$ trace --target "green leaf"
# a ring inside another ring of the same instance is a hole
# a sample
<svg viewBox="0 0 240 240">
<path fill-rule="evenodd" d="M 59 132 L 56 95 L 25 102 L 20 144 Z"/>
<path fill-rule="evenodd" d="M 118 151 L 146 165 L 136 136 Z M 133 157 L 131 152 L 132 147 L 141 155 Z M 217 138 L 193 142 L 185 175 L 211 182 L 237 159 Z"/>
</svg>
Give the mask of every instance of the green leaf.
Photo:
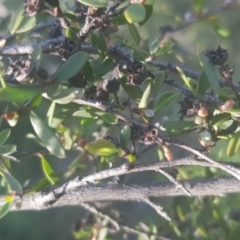
<svg viewBox="0 0 240 240">
<path fill-rule="evenodd" d="M 77 1 L 83 4 L 88 6 L 100 8 L 103 7 L 107 7 L 109 2 L 109 0 L 79 0 Z"/>
<path fill-rule="evenodd" d="M 71 78 L 75 76 L 83 67 L 87 61 L 88 59 L 88 54 L 84 52 L 78 52 L 74 54 L 64 63 L 62 65 L 56 72 L 53 77 L 53 80 L 56 81 L 66 81 Z"/>
<path fill-rule="evenodd" d="M 23 18 L 19 24 L 19 25 L 15 31 L 15 33 L 21 33 L 26 32 L 30 30 L 34 27 L 39 23 L 44 20 L 50 15 L 47 13 L 42 12 L 34 16 L 30 16 L 24 15 Z"/>
<path fill-rule="evenodd" d="M 149 20 L 152 15 L 153 11 L 153 6 L 151 5 L 147 5 L 145 4 L 144 6 L 146 13 L 145 19 L 139 23 L 137 23 L 141 26 L 142 26 Z"/>
<path fill-rule="evenodd" d="M 22 21 L 24 17 L 24 9 L 23 5 L 21 5 L 14 15 L 14 16 L 10 24 L 9 29 L 10 33 L 13 34 L 14 34 Z"/>
<path fill-rule="evenodd" d="M 153 37 L 149 40 L 148 45 L 150 54 L 153 55 L 157 54 L 157 53 L 159 49 L 159 38 L 157 37 Z"/>
<path fill-rule="evenodd" d="M 65 152 L 60 141 L 57 137 L 54 132 L 48 125 L 43 122 L 41 118 L 35 113 L 32 110 L 30 114 L 30 119 L 35 132 L 36 132 L 37 135 L 46 148 L 54 155 L 60 158 L 65 158 Z"/>
<path fill-rule="evenodd" d="M 201 97 L 200 96 L 197 91 L 193 85 L 192 81 L 188 78 L 179 66 L 176 67 L 176 68 L 179 73 L 181 77 L 185 83 L 188 89 L 192 91 L 191 92 L 197 97 Z"/>
<path fill-rule="evenodd" d="M 156 2 L 156 0 L 148 0 L 143 4 L 148 5 L 150 5 L 151 6 L 155 4 Z"/>
<path fill-rule="evenodd" d="M 197 125 L 192 121 L 172 121 L 170 122 L 171 121 L 164 123 L 162 126 L 162 128 L 167 130 L 168 132 L 172 132 L 172 133 L 180 131 L 183 131 L 195 128 L 196 128 L 200 127 Z"/>
<path fill-rule="evenodd" d="M 138 61 L 142 63 L 144 63 L 146 58 L 150 57 L 149 56 L 149 54 L 146 54 L 141 51 L 137 50 L 134 50 L 133 52 L 133 56 L 134 60 Z"/>
<path fill-rule="evenodd" d="M 94 114 L 93 112 L 86 110 L 80 110 L 75 112 L 74 111 L 73 116 L 87 118 L 93 118 Z"/>
<path fill-rule="evenodd" d="M 216 25 L 215 24 L 214 29 L 220 36 L 225 38 L 229 38 L 231 34 L 231 32 L 228 28 L 224 27 L 221 27 Z"/>
<path fill-rule="evenodd" d="M 200 76 L 198 80 L 197 87 L 197 92 L 202 96 L 204 95 L 207 90 L 210 86 L 210 84 L 208 80 L 208 78 L 205 72 L 203 71 Z"/>
<path fill-rule="evenodd" d="M 34 60 L 36 67 L 37 72 L 38 70 L 41 62 L 42 56 L 42 47 L 40 46 L 35 46 L 33 51 L 32 54 L 32 59 Z"/>
<path fill-rule="evenodd" d="M 52 185 L 56 184 L 59 180 L 59 178 L 55 176 L 54 177 L 54 172 L 52 168 L 48 162 L 47 159 L 46 159 L 42 156 L 40 156 L 41 160 L 41 163 L 42 169 L 44 173 L 44 174 L 49 181 Z"/>
<path fill-rule="evenodd" d="M 15 87 L 8 87 L 0 89 L 0 101 L 9 102 L 13 102 L 22 103 L 32 98 L 41 93 L 42 93 L 43 89 L 42 87 L 38 86 L 17 86 Z"/>
<path fill-rule="evenodd" d="M 64 139 L 64 148 L 67 150 L 71 150 L 73 143 L 74 140 L 73 139 L 71 135 L 70 131 L 66 131 L 63 133 Z"/>
<path fill-rule="evenodd" d="M 212 126 L 216 125 L 217 126 L 222 123 L 231 119 L 231 115 L 228 113 L 223 113 L 221 114 L 217 114 L 212 117 L 210 124 Z"/>
<path fill-rule="evenodd" d="M 2 145 L 4 146 L 0 146 L 0 155 L 8 155 L 12 153 L 16 152 L 16 145 Z"/>
<path fill-rule="evenodd" d="M 154 107 L 154 110 L 155 112 L 160 110 L 165 107 L 172 102 L 174 98 L 175 98 L 180 94 L 178 93 L 171 92 L 167 92 L 165 93 L 161 96 L 157 102 Z"/>
<path fill-rule="evenodd" d="M 119 151 L 117 147 L 115 145 L 108 141 L 104 139 L 100 139 L 93 142 L 87 144 L 86 146 L 87 152 L 88 150 L 91 154 L 95 154 L 101 156 L 108 156 L 118 152 Z"/>
<path fill-rule="evenodd" d="M 131 163 L 135 163 L 137 161 L 137 157 L 136 156 L 132 154 L 128 154 L 128 161 Z"/>
<path fill-rule="evenodd" d="M 112 114 L 110 113 L 104 113 L 106 114 L 102 115 L 102 117 L 106 123 L 107 122 L 109 124 L 117 124 L 118 122 L 118 118 Z"/>
<path fill-rule="evenodd" d="M 11 129 L 7 129 L 3 130 L 0 134 L 0 146 L 3 145 L 10 135 L 11 131 Z"/>
<path fill-rule="evenodd" d="M 160 55 L 167 53 L 175 44 L 174 43 L 170 38 L 169 41 L 168 39 L 160 49 L 158 53 Z"/>
<path fill-rule="evenodd" d="M 135 86 L 126 84 L 126 81 L 121 81 L 121 84 L 123 88 L 126 92 L 130 98 L 132 98 L 135 102 L 139 103 L 139 102 L 142 97 L 143 92 L 142 91 L 138 86 Z"/>
<path fill-rule="evenodd" d="M 44 178 L 40 180 L 32 187 L 26 192 L 28 193 L 32 193 L 37 192 L 41 190 L 45 187 L 49 185 L 50 185 L 50 184 L 49 180 L 45 177 Z"/>
<path fill-rule="evenodd" d="M 4 217 L 10 210 L 13 204 L 13 201 L 8 201 L 5 203 L 4 204 L 0 209 L 0 219 Z"/>
<path fill-rule="evenodd" d="M 0 173 L 4 178 L 12 190 L 20 194 L 22 194 L 23 190 L 21 185 L 11 174 L 7 173 L 4 169 L 0 169 Z"/>
<path fill-rule="evenodd" d="M 129 33 L 130 32 L 132 37 L 137 45 L 140 43 L 141 38 L 137 29 L 135 25 L 132 23 L 133 24 L 128 24 Z"/>
<path fill-rule="evenodd" d="M 223 87 L 222 89 L 221 87 L 217 93 L 217 95 L 222 96 L 226 96 L 227 97 L 226 101 L 229 97 L 229 94 L 230 96 L 233 92 L 233 90 L 229 87 Z"/>
<path fill-rule="evenodd" d="M 199 60 L 202 67 L 205 72 L 209 82 L 214 92 L 218 92 L 219 90 L 219 82 L 217 73 L 215 68 L 212 62 L 210 62 L 208 58 L 202 53 L 200 53 L 199 55 L 198 53 Z"/>
<path fill-rule="evenodd" d="M 92 125 L 94 121 L 94 119 L 92 118 L 82 118 L 80 124 L 81 122 L 81 125 L 83 129 L 88 129 L 91 125 L 92 127 Z"/>
<path fill-rule="evenodd" d="M 147 107 L 148 103 L 153 99 L 158 92 L 164 81 L 164 75 L 162 74 L 158 74 L 155 79 L 150 82 L 150 83 L 145 90 L 139 103 L 138 108 L 143 108 Z"/>
<path fill-rule="evenodd" d="M 51 126 L 51 123 L 53 118 L 56 105 L 56 102 L 54 101 L 53 100 L 49 108 L 47 113 L 48 121 L 48 125 Z"/>
<path fill-rule="evenodd" d="M 91 42 L 92 46 L 97 47 L 98 47 L 98 36 L 96 34 L 92 33 L 91 36 Z"/>
<path fill-rule="evenodd" d="M 124 15 L 126 19 L 129 23 L 140 22 L 144 21 L 144 20 L 146 16 L 146 11 L 143 5 L 138 3 L 134 4 L 132 4 L 128 6 L 126 10 L 124 11 Z"/>
<path fill-rule="evenodd" d="M 40 106 L 41 102 L 42 102 L 42 98 L 43 98 L 41 94 L 40 94 L 36 96 L 32 99 L 31 100 L 29 106 L 31 109 L 36 108 L 39 106 Z"/>
<path fill-rule="evenodd" d="M 76 90 L 73 88 L 69 88 L 63 85 L 59 84 L 56 84 L 51 86 L 47 89 L 47 93 L 49 97 L 57 103 L 60 104 L 67 104 L 71 102 L 76 96 L 75 93 Z"/>
<path fill-rule="evenodd" d="M 104 157 L 104 160 L 108 163 L 112 163 L 118 159 L 119 158 L 119 154 L 118 153 L 114 153 L 114 154 L 107 156 Z"/>
<path fill-rule="evenodd" d="M 121 129 L 120 136 L 120 144 L 122 148 L 126 147 L 128 143 L 130 140 L 131 134 L 131 130 L 129 126 L 127 125 L 123 125 L 125 126 Z"/>
<path fill-rule="evenodd" d="M 101 53 L 106 53 L 107 51 L 107 45 L 104 34 L 103 35 L 102 31 L 99 31 L 98 44 L 98 48 Z"/>
<path fill-rule="evenodd" d="M 164 78 L 165 78 L 164 74 L 160 73 L 161 74 L 157 74 L 155 78 L 156 79 L 151 80 L 151 96 L 154 98 L 158 93 L 164 82 Z"/>
<path fill-rule="evenodd" d="M 227 146 L 227 156 L 230 157 L 234 155 L 240 148 L 240 131 L 238 131 L 238 132 L 234 134 L 233 138 L 230 139 Z"/>
<path fill-rule="evenodd" d="M 78 43 L 79 40 L 77 35 L 75 31 L 71 28 L 67 28 L 66 30 L 66 34 L 65 32 L 67 38 L 69 38 L 77 41 Z"/>
</svg>

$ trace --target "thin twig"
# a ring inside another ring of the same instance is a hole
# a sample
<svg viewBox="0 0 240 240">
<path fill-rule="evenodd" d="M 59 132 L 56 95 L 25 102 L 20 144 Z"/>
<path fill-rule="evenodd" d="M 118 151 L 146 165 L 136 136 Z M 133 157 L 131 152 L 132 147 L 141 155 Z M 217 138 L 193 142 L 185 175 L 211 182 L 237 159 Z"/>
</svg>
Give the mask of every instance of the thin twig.
<svg viewBox="0 0 240 240">
<path fill-rule="evenodd" d="M 161 206 L 154 203 L 150 200 L 148 199 L 150 198 L 147 198 L 142 201 L 144 202 L 150 206 L 154 209 L 155 209 L 156 212 L 162 217 L 168 221 L 172 221 L 170 217 L 168 215 L 163 209 Z"/>
<path fill-rule="evenodd" d="M 92 205 L 88 203 L 81 203 L 81 206 L 90 212 L 94 214 L 96 214 L 102 217 L 107 219 L 114 227 L 118 232 L 120 230 L 120 226 L 117 221 L 116 221 L 109 216 L 110 215 L 104 214 L 104 213 L 100 211 Z"/>
<path fill-rule="evenodd" d="M 175 184 L 176 184 L 177 187 L 182 189 L 187 195 L 191 197 L 192 196 L 190 191 L 184 186 L 176 179 L 171 175 L 167 172 L 159 168 L 159 169 L 156 170 L 156 171 L 161 173 L 165 176 L 172 182 Z"/>
<path fill-rule="evenodd" d="M 227 172 L 238 179 L 239 181 L 240 179 L 240 170 L 232 166 L 226 165 L 224 165 L 218 162 L 207 156 L 201 152 L 179 141 L 172 139 L 168 141 L 171 144 L 179 147 L 195 154 L 201 158 L 213 164 L 213 166 L 214 166 L 223 170 Z"/>
<path fill-rule="evenodd" d="M 119 230 L 121 229 L 125 231 L 126 233 L 131 234 L 137 235 L 140 234 L 145 234 L 147 235 L 151 233 L 149 233 L 138 230 L 135 229 L 118 223 L 118 222 L 107 214 L 102 212 L 92 205 L 88 203 L 82 203 L 79 205 L 84 208 L 90 212 L 94 214 L 96 214 L 106 219 L 113 225 L 117 232 L 121 231 Z M 161 237 L 157 235 L 155 235 L 153 236 L 159 237 Z M 151 235 L 153 235 L 152 233 Z"/>
</svg>

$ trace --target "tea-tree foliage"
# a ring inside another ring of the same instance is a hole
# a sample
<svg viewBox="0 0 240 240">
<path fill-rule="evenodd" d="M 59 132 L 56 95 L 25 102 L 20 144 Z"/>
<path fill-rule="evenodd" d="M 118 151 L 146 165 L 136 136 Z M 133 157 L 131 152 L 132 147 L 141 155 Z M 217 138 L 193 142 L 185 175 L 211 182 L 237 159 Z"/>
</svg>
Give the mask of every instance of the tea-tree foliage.
<svg viewBox="0 0 240 240">
<path fill-rule="evenodd" d="M 174 27 L 153 21 L 153 14 L 163 11 L 159 2 L 154 0 L 87 0 L 69 1 L 47 0 L 25 0 L 10 18 L 6 17 L 5 32 L 0 42 L 1 68 L 1 85 L 0 94 L 1 108 L 0 165 L 1 184 L 0 217 L 4 216 L 10 211 L 32 210 L 77 205 L 87 210 L 87 214 L 79 218 L 71 235 L 76 239 L 112 239 L 137 236 L 141 239 L 181 238 L 186 239 L 204 238 L 235 239 L 235 222 L 239 214 L 234 210 L 238 197 L 234 197 L 229 208 L 227 200 L 218 196 L 239 191 L 240 170 L 238 164 L 228 161 L 228 157 L 239 155 L 240 142 L 239 125 L 240 103 L 239 86 L 234 81 L 234 69 L 229 59 L 230 51 L 207 38 L 210 48 L 193 52 L 198 71 L 192 70 L 186 53 L 175 39 L 174 34 L 201 20 L 208 22 L 221 39 L 230 37 L 230 31 L 218 22 L 216 8 L 211 12 L 207 2 L 197 0 L 193 2 L 180 25 Z M 239 8 L 239 4 L 229 2 L 222 5 L 219 13 Z M 143 36 L 149 26 L 157 24 L 160 30 L 153 35 Z M 115 205 L 115 201 L 125 201 L 125 213 Z M 130 206 L 144 206 L 141 214 L 132 210 Z M 130 211 L 133 216 L 133 221 L 126 216 L 126 211 Z M 169 202 L 163 200 L 168 196 L 172 196 Z M 60 227 L 52 223 L 52 229 Z M 18 168 L 25 170 L 20 175 Z M 156 213 L 149 211 L 150 206 Z M 30 159 L 28 165 L 23 163 Z"/>
</svg>

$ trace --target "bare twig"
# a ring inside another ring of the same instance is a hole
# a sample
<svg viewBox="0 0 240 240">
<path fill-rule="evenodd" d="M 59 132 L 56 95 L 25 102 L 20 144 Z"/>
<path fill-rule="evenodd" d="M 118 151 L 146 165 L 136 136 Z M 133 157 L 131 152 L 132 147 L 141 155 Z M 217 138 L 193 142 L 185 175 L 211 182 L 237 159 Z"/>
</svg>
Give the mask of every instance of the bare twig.
<svg viewBox="0 0 240 240">
<path fill-rule="evenodd" d="M 195 154 L 201 158 L 213 164 L 213 166 L 221 169 L 227 172 L 238 179 L 239 181 L 240 179 L 240 170 L 232 166 L 222 164 L 214 160 L 207 156 L 203 153 L 181 142 L 173 139 L 172 139 L 168 141 L 170 142 L 168 143 L 172 143 L 171 144 L 179 147 Z"/>
<path fill-rule="evenodd" d="M 192 196 L 190 191 L 184 186 L 176 179 L 171 175 L 167 172 L 159 168 L 158 170 L 155 170 L 161 173 L 165 176 L 178 187 L 182 189 L 187 195 L 191 197 Z"/>
<path fill-rule="evenodd" d="M 92 205 L 88 203 L 81 203 L 81 206 L 90 212 L 94 214 L 96 214 L 108 220 L 114 227 L 118 232 L 120 230 L 120 226 L 117 221 L 116 221 L 113 219 L 108 215 L 103 213 L 96 208 Z"/>
<path fill-rule="evenodd" d="M 155 209 L 156 212 L 162 217 L 168 221 L 172 221 L 170 217 L 168 215 L 163 209 L 161 206 L 156 204 L 147 198 L 143 200 L 143 201 L 154 209 Z"/>
<path fill-rule="evenodd" d="M 148 235 L 150 233 L 140 231 L 130 227 L 120 224 L 114 219 L 108 215 L 99 210 L 95 207 L 92 205 L 88 203 L 83 203 L 79 204 L 84 208 L 90 212 L 94 214 L 96 214 L 108 220 L 114 227 L 117 231 L 117 232 L 121 230 L 121 229 L 125 231 L 126 233 L 131 234 L 137 235 L 140 234 L 144 234 Z M 154 236 L 158 236 L 159 237 L 158 235 L 154 235 Z"/>
</svg>

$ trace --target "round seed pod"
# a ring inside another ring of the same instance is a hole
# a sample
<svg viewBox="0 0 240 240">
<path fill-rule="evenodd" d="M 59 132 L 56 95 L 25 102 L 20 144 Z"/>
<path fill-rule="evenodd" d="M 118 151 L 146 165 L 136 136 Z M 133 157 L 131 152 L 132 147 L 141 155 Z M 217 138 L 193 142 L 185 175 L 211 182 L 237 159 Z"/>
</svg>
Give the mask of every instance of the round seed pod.
<svg viewBox="0 0 240 240">
<path fill-rule="evenodd" d="M 230 99 L 226 101 L 223 105 L 219 107 L 222 112 L 228 111 L 228 110 L 232 109 L 235 103 L 235 101 Z"/>
<path fill-rule="evenodd" d="M 198 116 L 196 116 L 194 120 L 194 121 L 197 125 L 201 125 L 203 123 L 204 119 L 202 117 Z"/>
<path fill-rule="evenodd" d="M 199 117 L 206 118 L 208 115 L 208 110 L 206 108 L 202 107 L 198 110 L 198 112 L 197 113 Z"/>
</svg>

